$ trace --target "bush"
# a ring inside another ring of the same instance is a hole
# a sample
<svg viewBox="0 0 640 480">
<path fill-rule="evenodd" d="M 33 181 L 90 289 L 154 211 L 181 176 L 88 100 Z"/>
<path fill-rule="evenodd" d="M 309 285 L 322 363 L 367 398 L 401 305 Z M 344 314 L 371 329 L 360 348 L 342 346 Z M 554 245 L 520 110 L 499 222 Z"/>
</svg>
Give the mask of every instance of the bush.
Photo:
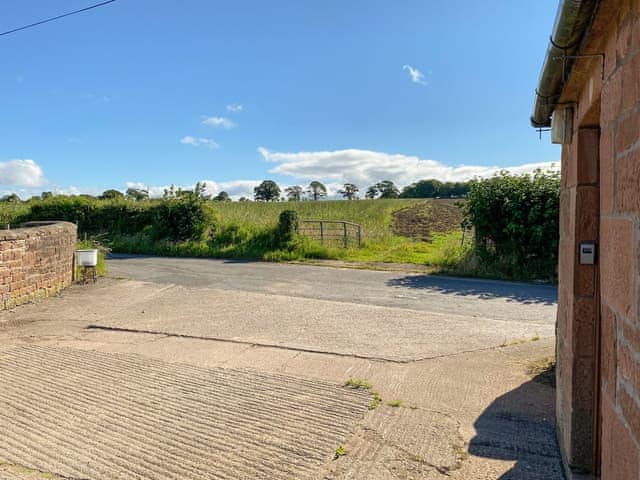
<svg viewBox="0 0 640 480">
<path fill-rule="evenodd" d="M 471 183 L 467 201 L 463 206 L 466 220 L 472 225 L 475 231 L 476 251 L 480 262 L 494 266 L 509 278 L 555 278 L 558 255 L 559 229 L 559 198 L 560 182 L 558 173 L 537 171 L 532 175 L 511 175 L 506 171 L 492 178 L 475 180 Z"/>
<path fill-rule="evenodd" d="M 277 232 L 277 238 L 280 244 L 284 245 L 292 241 L 296 236 L 299 230 L 299 216 L 297 211 L 293 210 L 285 210 L 280 213 L 279 218 Z"/>
<path fill-rule="evenodd" d="M 201 199 L 187 197 L 174 199 L 166 200 L 155 205 L 153 212 L 153 236 L 157 239 L 167 239 L 172 241 L 199 240 L 203 239 L 205 235 L 213 223 L 213 216 L 211 211 L 207 208 L 206 203 Z"/>
</svg>

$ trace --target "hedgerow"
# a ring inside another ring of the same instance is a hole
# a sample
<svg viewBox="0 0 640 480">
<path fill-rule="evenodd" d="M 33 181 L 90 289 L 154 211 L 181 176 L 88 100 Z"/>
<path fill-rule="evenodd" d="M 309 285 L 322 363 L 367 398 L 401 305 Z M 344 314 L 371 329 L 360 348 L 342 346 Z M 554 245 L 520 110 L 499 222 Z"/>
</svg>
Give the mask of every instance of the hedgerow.
<svg viewBox="0 0 640 480">
<path fill-rule="evenodd" d="M 478 256 L 479 265 L 487 271 L 495 271 L 508 278 L 555 278 L 558 259 L 559 225 L 559 201 L 560 181 L 559 174 L 555 172 L 545 172 L 538 170 L 533 174 L 514 175 L 502 171 L 500 175 L 485 179 L 478 179 L 471 182 L 466 201 L 463 206 L 466 221 L 473 226 L 475 234 L 475 249 L 474 254 Z"/>
</svg>

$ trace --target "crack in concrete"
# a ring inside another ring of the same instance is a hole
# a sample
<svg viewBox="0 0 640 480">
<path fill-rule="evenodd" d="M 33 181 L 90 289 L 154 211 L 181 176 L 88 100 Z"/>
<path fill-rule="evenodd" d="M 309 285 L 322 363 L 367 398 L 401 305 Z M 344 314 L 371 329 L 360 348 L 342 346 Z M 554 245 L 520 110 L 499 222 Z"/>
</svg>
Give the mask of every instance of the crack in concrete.
<svg viewBox="0 0 640 480">
<path fill-rule="evenodd" d="M 404 365 L 437 359 L 454 357 L 462 355 L 486 351 L 492 351 L 504 349 L 514 346 L 520 345 L 525 342 L 511 345 L 498 345 L 467 350 L 451 353 L 428 356 L 410 359 L 397 359 L 386 357 L 371 356 L 352 353 L 346 353 L 301 347 L 288 346 L 276 344 L 255 342 L 244 340 L 233 339 L 218 337 L 213 337 L 148 330 L 90 324 L 84 328 L 87 330 L 100 330 L 127 333 L 155 335 L 161 335 L 164 337 L 170 337 L 191 339 L 222 342 L 255 347 L 271 348 L 283 350 L 294 351 L 302 353 L 311 353 L 367 360 L 386 363 L 400 364 Z M 545 339 L 548 337 L 543 337 L 540 339 Z"/>
</svg>

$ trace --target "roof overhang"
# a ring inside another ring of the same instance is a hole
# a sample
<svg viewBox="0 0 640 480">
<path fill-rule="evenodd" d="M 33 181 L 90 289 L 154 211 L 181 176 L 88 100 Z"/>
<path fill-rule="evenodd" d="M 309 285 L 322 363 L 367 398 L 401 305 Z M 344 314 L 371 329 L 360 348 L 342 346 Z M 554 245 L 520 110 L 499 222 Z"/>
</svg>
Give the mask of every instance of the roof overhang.
<svg viewBox="0 0 640 480">
<path fill-rule="evenodd" d="M 550 127 L 552 114 L 563 92 L 564 87 L 573 67 L 574 61 L 571 57 L 578 55 L 581 49 L 584 38 L 589 29 L 599 2 L 598 0 L 560 0 L 553 31 L 541 71 L 535 98 L 531 121 L 532 126 L 536 128 L 543 128 Z"/>
</svg>

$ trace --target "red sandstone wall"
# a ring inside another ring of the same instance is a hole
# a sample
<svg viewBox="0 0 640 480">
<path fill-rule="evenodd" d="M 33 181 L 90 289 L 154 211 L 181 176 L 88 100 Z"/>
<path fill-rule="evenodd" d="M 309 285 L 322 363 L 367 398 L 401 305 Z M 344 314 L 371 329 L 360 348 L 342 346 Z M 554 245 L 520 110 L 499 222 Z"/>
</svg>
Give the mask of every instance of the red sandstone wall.
<svg viewBox="0 0 640 480">
<path fill-rule="evenodd" d="M 557 412 L 558 435 L 567 469 L 574 472 L 590 471 L 598 466 L 593 457 L 599 441 L 601 478 L 607 480 L 640 479 L 640 0 L 602 0 L 596 15 L 604 21 L 597 22 L 590 53 L 605 52 L 604 79 L 601 64 L 593 60 L 586 71 L 579 72 L 574 80 L 581 86 L 567 96 L 577 101 L 572 144 L 563 146 L 562 163 L 558 325 L 557 332 Z M 578 248 L 580 241 L 598 240 L 600 257 L 596 266 L 579 265 Z"/>
<path fill-rule="evenodd" d="M 593 465 L 593 436 L 594 394 L 597 368 L 595 331 L 598 314 L 597 281 L 597 265 L 579 265 L 577 252 L 580 242 L 598 240 L 599 196 L 598 185 L 598 150 L 600 130 L 592 127 L 582 127 L 574 133 L 572 144 L 563 148 L 562 164 L 560 243 L 558 323 L 557 334 L 557 412 L 559 440 L 566 461 L 571 468 L 588 471 Z"/>
<path fill-rule="evenodd" d="M 40 225 L 24 228 L 0 231 L 0 309 L 5 309 L 28 302 L 36 298 L 50 295 L 58 292 L 72 282 L 77 230 L 73 223 L 59 222 L 45 225 Z"/>
<path fill-rule="evenodd" d="M 602 349 L 601 353 L 602 469 L 602 479 L 640 479 L 640 262 L 640 0 L 619 2 L 617 21 L 606 45 L 605 80 L 602 91 L 601 128 L 601 229 L 601 321 Z"/>
</svg>

